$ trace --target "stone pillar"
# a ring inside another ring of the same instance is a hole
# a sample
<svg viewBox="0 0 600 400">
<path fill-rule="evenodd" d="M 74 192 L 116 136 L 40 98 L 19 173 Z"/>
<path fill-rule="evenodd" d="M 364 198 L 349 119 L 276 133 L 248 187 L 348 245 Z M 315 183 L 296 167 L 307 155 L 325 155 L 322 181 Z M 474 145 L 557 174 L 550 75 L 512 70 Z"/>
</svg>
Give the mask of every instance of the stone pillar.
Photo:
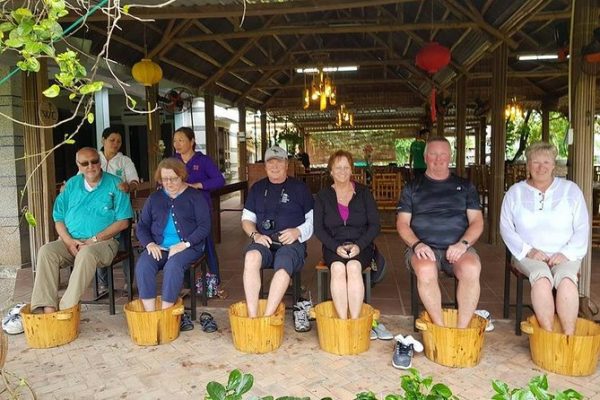
<svg viewBox="0 0 600 400">
<path fill-rule="evenodd" d="M 261 110 L 260 118 L 261 134 L 261 155 L 260 159 L 264 160 L 264 155 L 268 146 L 267 127 L 267 117 L 266 110 Z"/>
<path fill-rule="evenodd" d="M 216 161 L 220 160 L 219 159 L 218 150 L 218 144 L 217 135 L 215 127 L 215 109 L 214 111 L 215 101 L 214 95 L 210 92 L 206 92 L 204 95 L 205 117 L 206 139 L 206 154 Z"/>
<path fill-rule="evenodd" d="M 27 204 L 27 198 L 20 204 L 21 197 L 20 193 L 24 186 L 26 177 L 24 163 L 22 159 L 24 155 L 24 146 L 23 127 L 0 116 L 0 159 L 4 161 L 0 163 L 0 202 L 2 206 L 0 210 L 0 269 L 0 277 L 16 277 L 16 270 L 30 263 L 29 232 L 26 221 L 21 221 L 21 207 Z M 23 120 L 23 106 L 21 80 L 23 75 L 19 73 L 0 86 L 0 112 L 18 120 Z M 0 64 L 0 76 L 4 77 L 10 73 L 10 67 Z"/>
<path fill-rule="evenodd" d="M 592 199 L 592 174 L 594 143 L 594 131 L 593 126 L 594 122 L 596 77 L 582 71 L 583 58 L 580 50 L 591 41 L 594 28 L 598 26 L 598 0 L 576 0 L 574 7 L 574 16 L 571 22 L 574 27 L 571 46 L 572 52 L 570 61 L 572 65 L 570 82 L 576 86 L 572 90 L 573 95 L 571 102 L 573 133 L 572 160 L 573 180 L 582 190 L 589 210 L 591 211 Z M 588 254 L 583 260 L 580 272 L 579 293 L 583 296 L 590 297 L 591 265 L 591 246 L 588 245 Z"/>
<path fill-rule="evenodd" d="M 489 208 L 488 216 L 489 222 L 489 243 L 494 244 L 502 243 L 499 233 L 500 209 L 504 191 L 504 173 L 506 136 L 505 123 L 505 114 L 507 79 L 507 64 L 508 50 L 505 42 L 495 50 L 493 58 L 493 73 L 492 92 L 494 95 L 492 98 L 492 124 L 491 174 L 492 180 L 490 189 Z"/>
<path fill-rule="evenodd" d="M 239 129 L 238 136 L 238 175 L 239 179 L 243 180 L 247 179 L 247 160 L 246 131 L 246 108 L 244 102 L 240 102 L 238 105 L 238 115 L 239 113 L 238 122 Z"/>
<path fill-rule="evenodd" d="M 465 77 L 460 77 L 456 83 L 457 91 L 457 100 L 456 123 L 455 127 L 456 137 L 456 174 L 465 177 L 465 168 L 466 126 L 466 110 L 467 82 Z"/>
</svg>

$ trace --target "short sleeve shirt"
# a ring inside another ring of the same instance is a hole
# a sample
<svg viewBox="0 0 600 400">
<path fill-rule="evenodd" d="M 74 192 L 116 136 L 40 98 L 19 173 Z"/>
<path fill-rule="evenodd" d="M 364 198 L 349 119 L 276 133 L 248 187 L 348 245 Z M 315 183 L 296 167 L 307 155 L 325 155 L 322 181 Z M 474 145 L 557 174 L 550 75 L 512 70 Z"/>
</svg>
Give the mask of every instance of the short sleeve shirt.
<svg viewBox="0 0 600 400">
<path fill-rule="evenodd" d="M 256 215 L 256 225 L 259 233 L 269 235 L 290 228 L 294 228 L 299 226 L 304 223 L 306 219 L 305 215 L 313 209 L 314 200 L 307 186 L 302 182 L 294 178 L 288 177 L 284 183 L 278 184 L 273 184 L 266 178 L 257 182 L 252 186 L 245 204 L 244 208 L 252 212 Z M 274 221 L 274 227 L 267 227 L 272 224 L 265 221 Z"/>
<path fill-rule="evenodd" d="M 87 191 L 84 182 L 84 176 L 80 174 L 75 176 L 68 180 L 63 191 L 56 199 L 53 209 L 53 218 L 55 222 L 63 222 L 71 236 L 76 239 L 86 239 L 96 235 L 115 222 L 121 220 L 132 218 L 133 214 L 129 195 L 118 189 L 118 184 L 122 181 L 118 177 L 108 173 L 103 173 L 101 180 L 92 191 Z"/>
<path fill-rule="evenodd" d="M 411 143 L 410 152 L 412 156 L 413 162 L 413 167 L 419 169 L 426 169 L 426 164 L 424 160 L 424 153 L 426 145 L 426 142 L 422 140 L 416 140 Z"/>
<path fill-rule="evenodd" d="M 439 181 L 431 179 L 426 175 L 421 176 L 406 185 L 402 192 L 397 208 L 397 212 L 411 213 L 411 228 L 419 240 L 434 248 L 445 249 L 450 245 L 459 241 L 469 225 L 466 211 L 470 209 L 481 210 L 478 192 L 471 182 L 455 175 L 451 174 L 447 179 Z"/>
</svg>

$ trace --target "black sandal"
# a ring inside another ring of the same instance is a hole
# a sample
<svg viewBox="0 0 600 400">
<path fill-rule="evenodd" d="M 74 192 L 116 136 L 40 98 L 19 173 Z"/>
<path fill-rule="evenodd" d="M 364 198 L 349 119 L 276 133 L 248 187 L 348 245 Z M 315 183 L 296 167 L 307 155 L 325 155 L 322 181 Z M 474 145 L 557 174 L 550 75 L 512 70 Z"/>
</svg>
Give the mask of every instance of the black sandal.
<svg viewBox="0 0 600 400">
<path fill-rule="evenodd" d="M 207 333 L 211 333 L 217 331 L 218 327 L 216 322 L 211 314 L 206 312 L 202 312 L 199 317 L 199 322 L 201 326 L 203 331 Z"/>
</svg>

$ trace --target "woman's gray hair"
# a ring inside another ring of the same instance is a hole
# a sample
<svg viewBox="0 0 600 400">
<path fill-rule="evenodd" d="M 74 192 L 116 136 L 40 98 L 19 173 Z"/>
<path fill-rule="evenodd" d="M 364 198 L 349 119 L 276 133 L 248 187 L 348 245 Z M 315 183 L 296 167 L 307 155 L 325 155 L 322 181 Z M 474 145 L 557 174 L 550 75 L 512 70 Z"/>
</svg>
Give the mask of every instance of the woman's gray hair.
<svg viewBox="0 0 600 400">
<path fill-rule="evenodd" d="M 541 153 L 543 152 L 551 155 L 555 161 L 558 154 L 557 148 L 553 144 L 542 141 L 538 141 L 540 142 L 535 142 L 530 145 L 525 151 L 525 156 L 528 162 L 532 156 L 537 153 Z"/>
</svg>

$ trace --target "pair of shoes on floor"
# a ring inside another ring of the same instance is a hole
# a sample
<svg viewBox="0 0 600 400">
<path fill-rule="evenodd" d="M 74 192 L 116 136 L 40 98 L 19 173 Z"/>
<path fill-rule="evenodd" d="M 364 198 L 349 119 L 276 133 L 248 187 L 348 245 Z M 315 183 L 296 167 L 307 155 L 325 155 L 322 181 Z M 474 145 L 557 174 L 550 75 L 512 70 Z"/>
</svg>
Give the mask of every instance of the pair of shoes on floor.
<svg viewBox="0 0 600 400">
<path fill-rule="evenodd" d="M 484 310 L 477 310 L 476 309 L 475 314 L 483 318 L 487 321 L 487 324 L 485 330 L 486 332 L 493 331 L 494 329 L 493 321 L 489 312 L 490 311 Z"/>
<path fill-rule="evenodd" d="M 294 327 L 297 332 L 307 332 L 311 330 L 311 325 L 309 319 L 309 312 L 312 307 L 312 303 L 310 300 L 301 299 L 293 306 Z"/>
<path fill-rule="evenodd" d="M 24 303 L 18 303 L 9 310 L 7 314 L 2 320 L 2 330 L 8 334 L 14 335 L 23 333 L 24 331 L 22 320 L 20 313 L 22 308 L 27 304 Z"/>
<path fill-rule="evenodd" d="M 207 312 L 202 312 L 199 317 L 198 319 L 203 331 L 207 333 L 212 333 L 218 330 L 218 327 L 216 322 L 211 314 Z"/>
<path fill-rule="evenodd" d="M 194 325 L 190 315 L 189 314 L 184 312 L 181 318 L 180 325 L 180 332 L 189 331 L 193 330 L 194 329 Z"/>
<path fill-rule="evenodd" d="M 383 323 L 374 320 L 370 334 L 370 339 L 373 340 L 377 339 L 384 340 L 390 340 L 394 338 L 394 337 L 387 329 L 384 325 Z"/>
<path fill-rule="evenodd" d="M 412 360 L 414 352 L 423 352 L 423 347 L 422 343 L 415 339 L 410 335 L 405 337 L 401 335 L 397 335 L 394 339 L 395 339 L 395 346 L 393 355 L 392 360 L 392 364 L 395 368 L 402 369 L 407 369 L 411 368 L 412 364 Z"/>
</svg>

